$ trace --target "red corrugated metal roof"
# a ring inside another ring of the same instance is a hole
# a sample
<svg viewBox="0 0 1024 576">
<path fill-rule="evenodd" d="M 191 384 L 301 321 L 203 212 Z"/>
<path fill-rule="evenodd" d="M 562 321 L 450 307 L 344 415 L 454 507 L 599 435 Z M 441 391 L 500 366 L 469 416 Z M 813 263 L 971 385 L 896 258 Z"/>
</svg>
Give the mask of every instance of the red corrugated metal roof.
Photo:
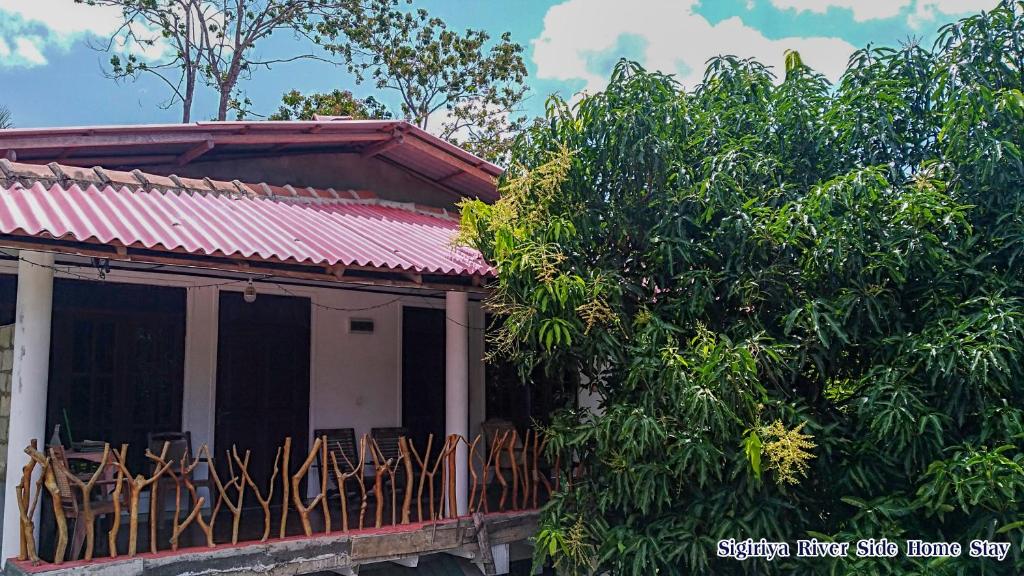
<svg viewBox="0 0 1024 576">
<path fill-rule="evenodd" d="M 459 275 L 490 275 L 494 272 L 474 249 L 452 246 L 459 222 L 442 210 L 379 200 L 366 192 L 284 188 L 261 185 L 167 178 L 135 172 L 89 171 L 53 165 L 49 167 L 0 162 L 0 234 L 48 238 L 218 256 L 238 256 L 249 259 L 306 264 L 356 266 L 432 274 Z"/>
</svg>

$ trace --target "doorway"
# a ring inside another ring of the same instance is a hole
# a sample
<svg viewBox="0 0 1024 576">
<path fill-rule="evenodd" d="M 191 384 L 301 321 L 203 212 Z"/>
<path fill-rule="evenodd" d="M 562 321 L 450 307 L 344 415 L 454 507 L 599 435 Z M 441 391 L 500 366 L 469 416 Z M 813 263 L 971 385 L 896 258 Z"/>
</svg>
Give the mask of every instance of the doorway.
<svg viewBox="0 0 1024 576">
<path fill-rule="evenodd" d="M 127 466 L 134 471 L 147 470 L 152 464 L 144 457 L 149 432 L 180 431 L 182 419 L 182 387 L 184 364 L 186 291 L 180 288 L 62 279 L 54 280 L 50 375 L 47 399 L 47 439 L 58 424 L 61 428 L 61 441 L 68 447 L 85 440 L 107 442 L 114 448 L 125 442 L 129 447 Z"/>
<path fill-rule="evenodd" d="M 445 417 L 445 313 L 443 309 L 404 307 L 402 319 L 402 407 L 403 425 L 408 431 L 411 439 L 417 447 L 424 448 L 430 434 L 434 435 L 434 450 L 444 442 L 446 426 Z"/>
<path fill-rule="evenodd" d="M 310 378 L 310 340 L 311 311 L 309 299 L 261 294 L 256 301 L 247 304 L 240 293 L 221 292 L 219 302 L 215 444 L 220 455 L 236 445 L 241 456 L 245 450 L 251 450 L 250 475 L 260 483 L 270 478 L 275 455 L 287 436 L 292 438 L 292 460 L 305 458 L 308 451 Z"/>
</svg>

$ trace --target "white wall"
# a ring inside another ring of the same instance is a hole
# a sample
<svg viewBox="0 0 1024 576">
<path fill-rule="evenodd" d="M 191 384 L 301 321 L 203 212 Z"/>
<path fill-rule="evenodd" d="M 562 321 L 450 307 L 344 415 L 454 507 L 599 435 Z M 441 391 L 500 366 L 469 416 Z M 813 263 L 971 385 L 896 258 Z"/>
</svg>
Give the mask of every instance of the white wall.
<svg viewBox="0 0 1024 576">
<path fill-rule="evenodd" d="M 375 307 L 367 310 L 341 311 L 314 307 L 313 363 L 314 363 L 310 421 L 312 429 L 349 427 L 355 428 L 357 436 L 370 432 L 371 427 L 397 426 L 401 424 L 401 306 L 394 295 L 340 291 L 320 290 L 313 296 L 316 303 L 337 308 L 357 309 Z M 374 320 L 373 334 L 349 334 L 349 320 L 353 318 Z"/>
<path fill-rule="evenodd" d="M 603 415 L 603 410 L 602 406 L 603 398 L 599 392 L 591 390 L 589 386 L 590 381 L 585 375 L 581 375 L 581 386 L 577 393 L 577 406 L 582 409 L 589 410 L 595 416 L 599 416 Z"/>
</svg>

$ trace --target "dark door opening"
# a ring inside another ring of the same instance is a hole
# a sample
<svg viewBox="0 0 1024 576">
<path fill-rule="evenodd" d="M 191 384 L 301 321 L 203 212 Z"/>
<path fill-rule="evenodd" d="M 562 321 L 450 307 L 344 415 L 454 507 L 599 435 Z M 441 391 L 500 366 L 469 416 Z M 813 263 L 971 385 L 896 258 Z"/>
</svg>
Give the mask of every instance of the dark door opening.
<svg viewBox="0 0 1024 576">
<path fill-rule="evenodd" d="M 64 444 L 89 440 L 107 442 L 116 447 L 123 443 L 129 443 L 128 468 L 141 473 L 149 469 L 150 463 L 144 456 L 149 432 L 181 431 L 186 290 L 176 288 L 58 279 L 54 283 L 50 378 L 47 400 L 47 442 L 55 425 L 61 424 Z"/>
<path fill-rule="evenodd" d="M 525 381 L 516 365 L 502 358 L 486 363 L 485 388 L 485 410 L 487 419 L 498 419 L 510 421 L 521 434 L 531 427 L 550 425 L 552 413 L 563 408 L 575 406 L 577 379 L 570 371 L 547 373 L 542 365 L 531 371 Z M 499 330 L 502 320 L 488 315 L 486 322 L 488 332 Z"/>
<path fill-rule="evenodd" d="M 430 434 L 434 434 L 434 452 L 443 443 L 446 428 L 445 415 L 445 313 L 443 309 L 404 307 L 403 311 L 402 330 L 402 405 L 403 425 L 408 429 L 410 437 L 417 447 L 423 450 Z"/>
<path fill-rule="evenodd" d="M 236 446 L 241 457 L 246 449 L 251 451 L 250 474 L 258 483 L 270 478 L 275 455 L 287 436 L 292 438 L 291 462 L 304 459 L 308 449 L 310 372 L 310 303 L 309 299 L 261 294 L 254 303 L 246 303 L 240 293 L 224 292 L 220 294 L 217 367 L 215 443 L 219 468 L 226 450 Z"/>
<path fill-rule="evenodd" d="M 15 320 L 15 315 L 17 284 L 17 275 L 12 275 L 0 274 L 0 326 L 14 324 Z"/>
</svg>

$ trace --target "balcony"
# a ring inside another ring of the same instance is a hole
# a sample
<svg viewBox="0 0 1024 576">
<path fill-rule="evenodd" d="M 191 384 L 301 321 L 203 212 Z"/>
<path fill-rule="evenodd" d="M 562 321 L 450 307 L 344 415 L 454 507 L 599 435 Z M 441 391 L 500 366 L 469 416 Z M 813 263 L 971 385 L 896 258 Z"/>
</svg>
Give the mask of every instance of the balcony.
<svg viewBox="0 0 1024 576">
<path fill-rule="evenodd" d="M 128 447 L 93 444 L 68 451 L 58 446 L 41 450 L 34 441 L 27 449 L 17 494 L 21 534 L 19 556 L 7 563 L 6 574 L 94 574 L 98 575 L 267 572 L 301 574 L 327 570 L 354 575 L 362 565 L 389 561 L 413 567 L 421 556 L 443 553 L 466 558 L 484 568 L 494 565 L 494 547 L 527 540 L 536 530 L 537 510 L 556 488 L 559 462 L 547 463 L 544 438 L 535 431 L 489 430 L 471 440 L 454 434 L 438 441 L 431 437 L 419 446 L 405 436 L 382 430 L 357 439 L 345 429 L 326 431 L 312 440 L 309 452 L 293 453 L 291 438 L 285 438 L 264 475 L 256 475 L 251 452 L 235 446 L 216 457 L 205 445 L 192 452 L 183 435 L 152 444 L 145 452 L 146 463 L 128 469 Z M 462 457 L 469 472 L 468 502 L 459 502 L 456 470 Z"/>
</svg>

